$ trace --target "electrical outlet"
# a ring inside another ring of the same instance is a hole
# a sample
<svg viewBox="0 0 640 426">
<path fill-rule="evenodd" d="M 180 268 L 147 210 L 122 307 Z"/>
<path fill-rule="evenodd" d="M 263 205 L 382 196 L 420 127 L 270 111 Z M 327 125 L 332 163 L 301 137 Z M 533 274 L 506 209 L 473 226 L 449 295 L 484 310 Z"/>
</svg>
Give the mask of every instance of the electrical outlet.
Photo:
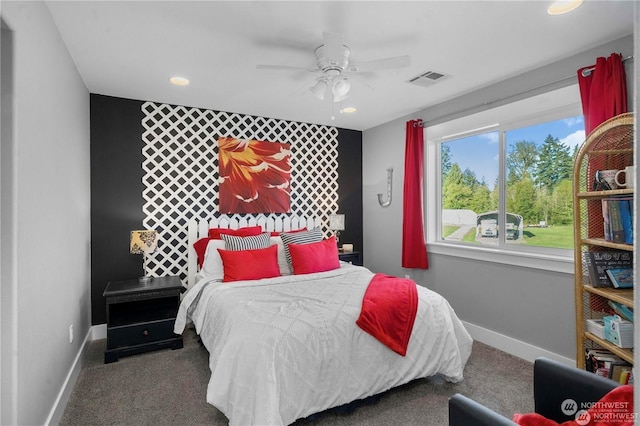
<svg viewBox="0 0 640 426">
<path fill-rule="evenodd" d="M 405 278 L 408 279 L 410 279 L 411 278 L 409 274 L 405 274 Z"/>
<path fill-rule="evenodd" d="M 69 343 L 72 343 L 73 341 L 74 336 L 73 333 L 73 325 L 72 323 L 69 327 Z"/>
</svg>

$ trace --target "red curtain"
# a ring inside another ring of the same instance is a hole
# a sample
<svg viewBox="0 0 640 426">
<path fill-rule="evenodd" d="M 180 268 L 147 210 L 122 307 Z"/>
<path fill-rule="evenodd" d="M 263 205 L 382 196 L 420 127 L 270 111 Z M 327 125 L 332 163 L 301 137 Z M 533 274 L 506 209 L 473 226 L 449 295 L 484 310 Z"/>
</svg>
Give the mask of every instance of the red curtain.
<svg viewBox="0 0 640 426">
<path fill-rule="evenodd" d="M 424 142 L 422 120 L 410 120 L 406 124 L 405 161 L 404 166 L 403 213 L 402 256 L 402 267 L 409 268 L 428 269 L 428 264 L 424 232 L 423 209 L 423 174 Z"/>
<path fill-rule="evenodd" d="M 627 96 L 625 71 L 621 55 L 613 52 L 608 58 L 601 57 L 597 58 L 595 66 L 586 67 L 578 70 L 578 78 L 585 122 L 585 131 L 587 135 L 597 126 L 608 119 L 620 114 L 627 112 Z M 588 75 L 583 75 L 584 70 L 592 70 Z"/>
<path fill-rule="evenodd" d="M 581 68 L 577 72 L 582 103 L 585 126 L 585 132 L 587 136 L 599 125 L 608 119 L 620 114 L 627 112 L 627 100 L 626 77 L 621 54 L 613 53 L 607 58 L 601 57 L 597 58 L 595 66 Z M 589 218 L 587 234 L 591 237 L 603 237 L 604 231 L 601 207 L 599 203 L 589 203 L 587 210 Z M 585 185 L 581 190 L 586 191 L 590 190 L 596 170 L 616 168 L 613 165 L 603 163 L 602 159 L 590 158 L 587 168 L 587 178 L 585 182 L 575 182 L 574 185 Z M 591 71 L 584 73 L 585 69 Z"/>
</svg>

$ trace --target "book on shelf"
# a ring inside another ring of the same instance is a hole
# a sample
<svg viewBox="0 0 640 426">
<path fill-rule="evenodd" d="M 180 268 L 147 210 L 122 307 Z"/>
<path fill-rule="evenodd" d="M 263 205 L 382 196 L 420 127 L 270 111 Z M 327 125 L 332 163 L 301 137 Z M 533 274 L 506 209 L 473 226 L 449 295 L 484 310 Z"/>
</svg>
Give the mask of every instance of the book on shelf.
<svg viewBox="0 0 640 426">
<path fill-rule="evenodd" d="M 627 197 L 616 197 L 602 200 L 604 235 L 605 240 L 617 243 L 633 244 L 633 198 Z"/>
<path fill-rule="evenodd" d="M 605 340 L 605 334 L 604 327 L 605 327 L 603 319 L 599 319 L 586 319 L 586 327 L 587 331 L 600 338 Z"/>
<path fill-rule="evenodd" d="M 624 362 L 611 362 L 609 369 L 609 378 L 621 384 L 629 384 L 630 374 L 632 370 L 632 365 L 628 363 L 623 361 Z"/>
<path fill-rule="evenodd" d="M 620 210 L 621 220 L 622 228 L 623 226 L 624 243 L 629 244 L 633 244 L 634 240 L 633 235 L 634 235 L 633 228 L 633 199 L 626 199 L 621 201 L 621 206 Z"/>
<path fill-rule="evenodd" d="M 611 228 L 609 212 L 609 204 L 608 199 L 602 199 L 601 202 L 603 218 L 604 238 L 607 241 L 612 241 Z"/>
<path fill-rule="evenodd" d="M 586 370 L 605 377 L 609 377 L 610 368 L 612 364 L 621 364 L 625 362 L 624 360 L 606 349 L 596 349 L 592 348 L 590 349 L 586 349 L 585 360 L 585 364 Z"/>
<path fill-rule="evenodd" d="M 616 314 L 625 319 L 631 322 L 634 322 L 634 314 L 633 309 L 625 305 L 615 301 L 609 300 L 607 303 L 613 310 Z"/>
<path fill-rule="evenodd" d="M 621 372 L 619 382 L 623 385 L 634 385 L 633 372 L 633 368 L 628 368 L 630 369 L 623 368 Z"/>
<path fill-rule="evenodd" d="M 633 335 L 634 331 L 634 326 L 632 322 L 623 319 L 617 315 L 610 315 L 603 318 L 604 323 L 605 339 L 610 342 L 621 348 L 634 348 L 634 343 Z"/>
<path fill-rule="evenodd" d="M 606 270 L 606 272 L 610 279 L 612 283 L 614 288 L 633 288 L 633 268 L 611 268 Z"/>
<path fill-rule="evenodd" d="M 590 284 L 594 287 L 615 287 L 606 271 L 612 269 L 633 268 L 633 259 L 632 252 L 621 250 L 608 250 L 606 251 L 590 251 L 582 253 L 588 270 Z"/>
</svg>

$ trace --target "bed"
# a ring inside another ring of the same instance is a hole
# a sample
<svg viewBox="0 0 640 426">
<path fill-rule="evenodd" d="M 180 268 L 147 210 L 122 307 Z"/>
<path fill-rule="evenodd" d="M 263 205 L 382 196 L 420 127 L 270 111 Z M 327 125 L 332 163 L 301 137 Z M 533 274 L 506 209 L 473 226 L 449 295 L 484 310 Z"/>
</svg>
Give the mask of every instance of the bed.
<svg viewBox="0 0 640 426">
<path fill-rule="evenodd" d="M 337 261 L 338 267 L 325 271 L 291 274 L 291 262 L 287 274 L 283 239 L 294 234 L 285 233 L 281 236 L 269 235 L 270 246 L 276 245 L 281 274 L 267 278 L 223 282 L 220 270 L 214 271 L 207 263 L 212 255 L 211 247 L 222 247 L 223 243 L 209 239 L 206 256 L 182 300 L 174 331 L 180 335 L 191 322 L 209 353 L 210 378 L 206 395 L 207 401 L 227 416 L 230 425 L 285 425 L 318 412 L 372 396 L 419 378 L 439 375 L 452 382 L 462 381 L 464 367 L 471 351 L 472 340 L 448 302 L 438 294 L 424 287 L 413 285 L 417 296 L 415 315 L 404 357 L 355 323 L 362 319 L 363 302 L 374 280 L 381 276 L 365 268 Z M 209 224 L 191 225 L 190 240 L 196 240 L 206 234 Z M 316 246 L 328 247 L 327 239 L 304 247 Z M 298 250 L 302 244 L 293 244 L 288 247 Z M 294 261 L 299 254 L 291 252 Z M 228 250 L 214 250 L 222 254 Z M 312 233 L 303 231 L 299 235 Z"/>
</svg>

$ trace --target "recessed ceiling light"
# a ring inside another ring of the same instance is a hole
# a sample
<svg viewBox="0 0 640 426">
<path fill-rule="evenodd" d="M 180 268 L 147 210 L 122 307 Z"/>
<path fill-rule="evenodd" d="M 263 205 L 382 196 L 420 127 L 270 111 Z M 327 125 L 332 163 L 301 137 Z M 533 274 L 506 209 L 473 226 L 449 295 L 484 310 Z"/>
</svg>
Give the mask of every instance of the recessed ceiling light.
<svg viewBox="0 0 640 426">
<path fill-rule="evenodd" d="M 341 113 L 353 113 L 357 111 L 358 110 L 354 107 L 347 107 L 340 110 Z"/>
<path fill-rule="evenodd" d="M 547 9 L 548 14 L 553 15 L 559 15 L 567 13 L 572 11 L 579 7 L 583 2 L 583 0 L 559 0 L 553 2 Z"/>
<path fill-rule="evenodd" d="M 189 80 L 183 77 L 181 77 L 175 76 L 177 77 L 172 77 L 170 78 L 170 82 L 175 85 L 181 86 L 185 86 L 190 84 Z"/>
</svg>

